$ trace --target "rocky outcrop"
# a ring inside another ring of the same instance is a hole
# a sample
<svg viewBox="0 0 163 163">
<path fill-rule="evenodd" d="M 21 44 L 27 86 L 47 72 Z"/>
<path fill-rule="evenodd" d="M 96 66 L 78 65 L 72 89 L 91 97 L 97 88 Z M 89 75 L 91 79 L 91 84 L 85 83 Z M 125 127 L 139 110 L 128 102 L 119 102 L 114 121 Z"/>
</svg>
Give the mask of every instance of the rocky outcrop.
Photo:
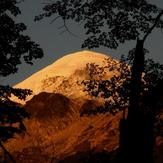
<svg viewBox="0 0 163 163">
<path fill-rule="evenodd" d="M 47 120 L 52 119 L 52 120 L 56 118 L 66 118 L 68 115 L 69 114 L 73 116 L 73 114 L 75 110 L 74 105 L 75 105 L 72 100 L 71 100 L 65 96 L 61 94 L 56 94 L 43 92 L 36 95 L 35 95 L 31 100 L 27 102 L 25 106 L 26 110 L 30 113 L 31 117 L 34 118 L 42 120 Z"/>
</svg>

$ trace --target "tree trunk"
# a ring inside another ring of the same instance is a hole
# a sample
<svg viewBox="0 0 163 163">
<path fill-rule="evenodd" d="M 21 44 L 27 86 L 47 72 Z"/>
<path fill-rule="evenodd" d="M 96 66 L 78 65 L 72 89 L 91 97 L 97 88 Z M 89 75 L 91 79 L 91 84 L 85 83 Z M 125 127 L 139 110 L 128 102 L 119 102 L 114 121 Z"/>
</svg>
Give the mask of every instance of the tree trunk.
<svg viewBox="0 0 163 163">
<path fill-rule="evenodd" d="M 120 156 L 121 162 L 130 163 L 140 163 L 138 162 L 147 163 L 151 163 L 153 162 L 152 158 L 153 152 L 153 125 L 151 122 L 149 117 L 146 117 L 140 105 L 141 87 L 141 81 L 142 75 L 144 68 L 144 50 L 143 45 L 144 41 L 138 39 L 137 41 L 134 59 L 133 64 L 131 71 L 132 71 L 131 82 L 131 88 L 130 99 L 129 103 L 128 116 L 126 120 L 121 120 L 120 125 Z"/>
</svg>

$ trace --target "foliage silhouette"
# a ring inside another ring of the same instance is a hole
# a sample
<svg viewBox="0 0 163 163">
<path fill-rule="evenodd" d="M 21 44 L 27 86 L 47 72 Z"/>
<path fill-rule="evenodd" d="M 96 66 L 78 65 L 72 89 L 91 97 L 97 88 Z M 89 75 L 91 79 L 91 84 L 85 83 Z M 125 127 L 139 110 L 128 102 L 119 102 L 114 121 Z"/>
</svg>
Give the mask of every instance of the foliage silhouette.
<svg viewBox="0 0 163 163">
<path fill-rule="evenodd" d="M 25 24 L 21 23 L 16 23 L 15 19 L 21 12 L 18 6 L 19 1 L 15 0 L 1 0 L 0 3 L 0 77 L 4 77 L 17 72 L 18 68 L 17 66 L 23 62 L 30 64 L 34 64 L 31 62 L 35 59 L 43 57 L 43 52 L 39 45 L 32 41 L 29 36 L 24 35 L 23 33 L 26 29 Z M 9 99 L 12 95 L 17 97 L 21 100 L 25 100 L 26 96 L 31 94 L 31 91 L 26 89 L 25 90 L 12 88 L 13 87 L 0 85 L 0 146 L 4 152 L 4 154 L 8 156 L 12 162 L 15 162 L 10 154 L 3 145 L 4 142 L 11 138 L 17 133 L 23 132 L 26 130 L 23 122 L 24 118 L 29 118 L 29 114 L 25 111 L 23 107 L 22 107 Z"/>
<path fill-rule="evenodd" d="M 87 71 L 93 76 L 88 80 L 82 81 L 85 87 L 85 91 L 92 96 L 96 98 L 104 98 L 105 102 L 104 106 L 98 107 L 92 110 L 93 109 L 86 110 L 81 112 L 81 117 L 85 114 L 93 114 L 109 112 L 114 115 L 119 111 L 123 110 L 123 119 L 120 125 L 125 126 L 126 128 L 128 121 L 124 120 L 126 116 L 126 108 L 130 107 L 129 102 L 131 78 L 131 68 L 129 65 L 133 60 L 132 54 L 134 50 L 132 52 L 128 57 L 123 57 L 119 63 L 115 62 L 115 64 L 111 63 L 109 58 L 107 65 L 103 67 L 98 65 L 94 63 L 90 63 L 87 67 Z M 147 134 L 146 137 L 146 150 L 152 150 L 150 153 L 153 153 L 153 150 L 148 145 L 152 143 L 153 148 L 155 138 L 158 136 L 162 136 L 163 129 L 162 128 L 162 120 L 160 116 L 163 113 L 162 108 L 163 104 L 162 99 L 162 95 L 163 87 L 162 89 L 163 75 L 163 65 L 153 61 L 152 59 L 148 59 L 145 61 L 144 72 L 142 78 L 140 98 L 140 107 L 143 112 L 143 119 L 144 120 L 140 121 L 140 115 L 135 116 L 136 126 L 138 123 L 138 117 L 140 122 L 140 124 L 144 129 Z M 113 71 L 114 76 L 109 79 L 101 78 L 106 73 L 112 73 Z M 128 130 L 123 127 L 121 131 L 121 136 L 124 134 L 126 138 L 128 136 L 124 130 Z M 126 146 L 126 142 L 122 142 L 121 146 Z M 97 67 L 93 70 L 92 67 Z M 149 131 L 151 136 L 148 135 Z M 134 141 L 137 143 L 136 138 Z M 93 72 L 96 71 L 96 73 Z M 133 123 L 132 126 L 133 128 Z"/>
<path fill-rule="evenodd" d="M 65 27 L 66 31 L 70 32 L 66 24 L 66 20 L 73 20 L 77 22 L 82 22 L 84 27 L 86 30 L 86 34 L 88 37 L 83 43 L 82 47 L 95 48 L 102 46 L 110 48 L 117 48 L 119 45 L 131 40 L 137 40 L 136 45 L 135 51 L 133 57 L 133 63 L 131 67 L 131 72 L 129 88 L 129 95 L 123 106 L 127 101 L 129 105 L 127 119 L 123 119 L 120 123 L 121 131 L 120 145 L 122 160 L 122 162 L 143 162 L 148 163 L 152 162 L 153 137 L 153 133 L 152 131 L 153 127 L 152 118 L 149 120 L 152 114 L 148 115 L 143 112 L 140 100 L 141 100 L 142 83 L 141 79 L 145 68 L 145 62 L 144 43 L 152 31 L 156 28 L 163 28 L 163 21 L 160 19 L 163 14 L 163 10 L 151 4 L 145 0 L 80 0 L 57 0 L 59 1 L 51 2 L 47 3 L 43 8 L 44 12 L 38 16 L 34 17 L 36 21 L 48 17 L 57 16 L 51 21 L 54 21 L 60 17 L 63 21 L 63 27 Z M 111 81 L 105 81 L 105 84 L 109 84 L 109 89 L 113 90 L 115 84 L 114 82 L 115 78 L 112 78 L 113 82 Z M 148 142 L 146 145 L 145 142 L 148 135 L 149 132 L 149 136 L 152 143 Z M 102 91 L 107 93 L 103 95 L 108 97 L 108 90 Z M 120 89 L 119 91 L 126 92 L 128 89 Z M 114 93 L 111 94 L 118 99 L 117 95 Z M 97 90 L 92 92 L 97 96 Z M 151 151 L 147 151 L 147 147 L 150 147 Z M 94 80 L 92 84 L 98 85 Z M 145 130 L 146 127 L 151 129 Z M 102 87 L 103 90 L 106 87 Z M 112 108 L 108 110 L 114 110 Z M 123 98 L 124 96 L 120 97 Z"/>
</svg>

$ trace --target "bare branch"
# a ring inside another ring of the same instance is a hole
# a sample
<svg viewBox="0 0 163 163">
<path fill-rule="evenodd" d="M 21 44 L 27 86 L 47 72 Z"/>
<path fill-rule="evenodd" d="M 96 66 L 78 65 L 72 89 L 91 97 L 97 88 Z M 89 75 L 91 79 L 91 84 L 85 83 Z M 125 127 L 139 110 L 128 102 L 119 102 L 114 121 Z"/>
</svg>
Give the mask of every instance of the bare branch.
<svg viewBox="0 0 163 163">
<path fill-rule="evenodd" d="M 50 23 L 51 24 L 59 18 L 62 16 L 58 16 L 53 19 L 52 20 Z"/>
<path fill-rule="evenodd" d="M 145 42 L 145 41 L 149 35 L 153 30 L 156 26 L 158 22 L 163 14 L 163 10 L 159 13 L 161 14 L 157 14 L 159 15 L 155 18 L 155 21 L 153 25 L 145 35 L 143 39 L 143 42 Z"/>
<path fill-rule="evenodd" d="M 57 28 L 59 29 L 59 30 L 64 28 L 66 29 L 59 33 L 62 34 L 64 33 L 67 32 L 72 35 L 72 36 L 77 37 L 77 35 L 71 32 L 67 26 L 66 23 L 66 22 L 63 18 L 63 25 Z"/>
<path fill-rule="evenodd" d="M 70 31 L 66 24 L 66 22 L 67 21 L 63 20 L 64 24 L 64 26 L 67 32 L 73 36 L 76 37 L 78 36 L 76 35 Z"/>
<path fill-rule="evenodd" d="M 59 33 L 61 35 L 66 32 L 68 31 L 64 30 L 63 31 Z"/>
<path fill-rule="evenodd" d="M 63 25 L 59 27 L 58 26 L 58 30 L 64 28 L 64 25 Z"/>
<path fill-rule="evenodd" d="M 12 156 L 3 145 L 1 141 L 0 142 L 0 146 L 4 152 L 8 157 L 12 163 L 16 163 L 16 162 Z"/>
</svg>

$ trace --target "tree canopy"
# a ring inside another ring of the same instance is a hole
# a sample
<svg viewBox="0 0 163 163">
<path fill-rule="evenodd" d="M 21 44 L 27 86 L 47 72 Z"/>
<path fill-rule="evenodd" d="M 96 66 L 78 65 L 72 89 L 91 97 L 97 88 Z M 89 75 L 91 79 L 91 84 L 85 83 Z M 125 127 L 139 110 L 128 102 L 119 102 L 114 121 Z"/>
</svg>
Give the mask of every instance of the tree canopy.
<svg viewBox="0 0 163 163">
<path fill-rule="evenodd" d="M 149 34 L 152 26 L 155 22 L 157 18 L 158 20 L 156 26 L 158 28 L 162 28 L 163 24 L 162 20 L 158 16 L 163 14 L 161 9 L 149 3 L 145 0 L 102 0 L 101 1 L 95 0 L 60 0 L 51 2 L 51 1 L 47 2 L 43 8 L 43 13 L 35 17 L 36 21 L 40 20 L 46 17 L 54 17 L 53 22 L 60 17 L 63 21 L 63 27 L 68 28 L 66 24 L 66 20 L 73 20 L 77 22 L 82 22 L 84 27 L 86 30 L 87 39 L 83 43 L 82 47 L 94 48 L 98 47 L 103 46 L 111 48 L 117 48 L 119 44 L 123 43 L 130 40 L 135 40 L 140 37 L 145 39 L 147 34 Z"/>
<path fill-rule="evenodd" d="M 11 74 L 12 73 L 16 73 L 18 69 L 17 65 L 22 63 L 23 59 L 27 64 L 32 64 L 32 60 L 43 57 L 43 51 L 38 47 L 40 46 L 33 41 L 32 42 L 29 36 L 23 34 L 23 31 L 25 31 L 27 27 L 22 23 L 16 23 L 15 18 L 17 16 L 22 13 L 21 12 L 20 10 L 17 6 L 18 2 L 15 0 L 1 0 L 0 5 L 0 59 L 1 57 L 0 64 L 0 76 L 6 76 Z"/>
<path fill-rule="evenodd" d="M 24 23 L 17 23 L 15 18 L 21 13 L 20 8 L 19 10 L 18 4 L 22 1 L 18 2 L 17 0 L 1 0 L 0 3 L 0 77 L 4 77 L 17 72 L 18 70 L 18 65 L 24 62 L 28 64 L 33 64 L 32 61 L 38 58 L 43 58 L 43 50 L 35 42 L 31 40 L 29 36 L 22 34 L 27 28 Z M 13 95 L 24 101 L 27 95 L 31 94 L 31 91 L 29 90 L 16 89 L 9 86 L 0 85 L 0 145 L 5 152 L 10 156 L 10 154 L 5 149 L 2 144 L 4 142 L 10 138 L 14 136 L 15 133 L 19 133 L 25 131 L 25 127 L 23 123 L 24 118 L 28 118 L 29 114 L 25 111 L 23 107 L 22 107 L 9 99 Z"/>
</svg>

